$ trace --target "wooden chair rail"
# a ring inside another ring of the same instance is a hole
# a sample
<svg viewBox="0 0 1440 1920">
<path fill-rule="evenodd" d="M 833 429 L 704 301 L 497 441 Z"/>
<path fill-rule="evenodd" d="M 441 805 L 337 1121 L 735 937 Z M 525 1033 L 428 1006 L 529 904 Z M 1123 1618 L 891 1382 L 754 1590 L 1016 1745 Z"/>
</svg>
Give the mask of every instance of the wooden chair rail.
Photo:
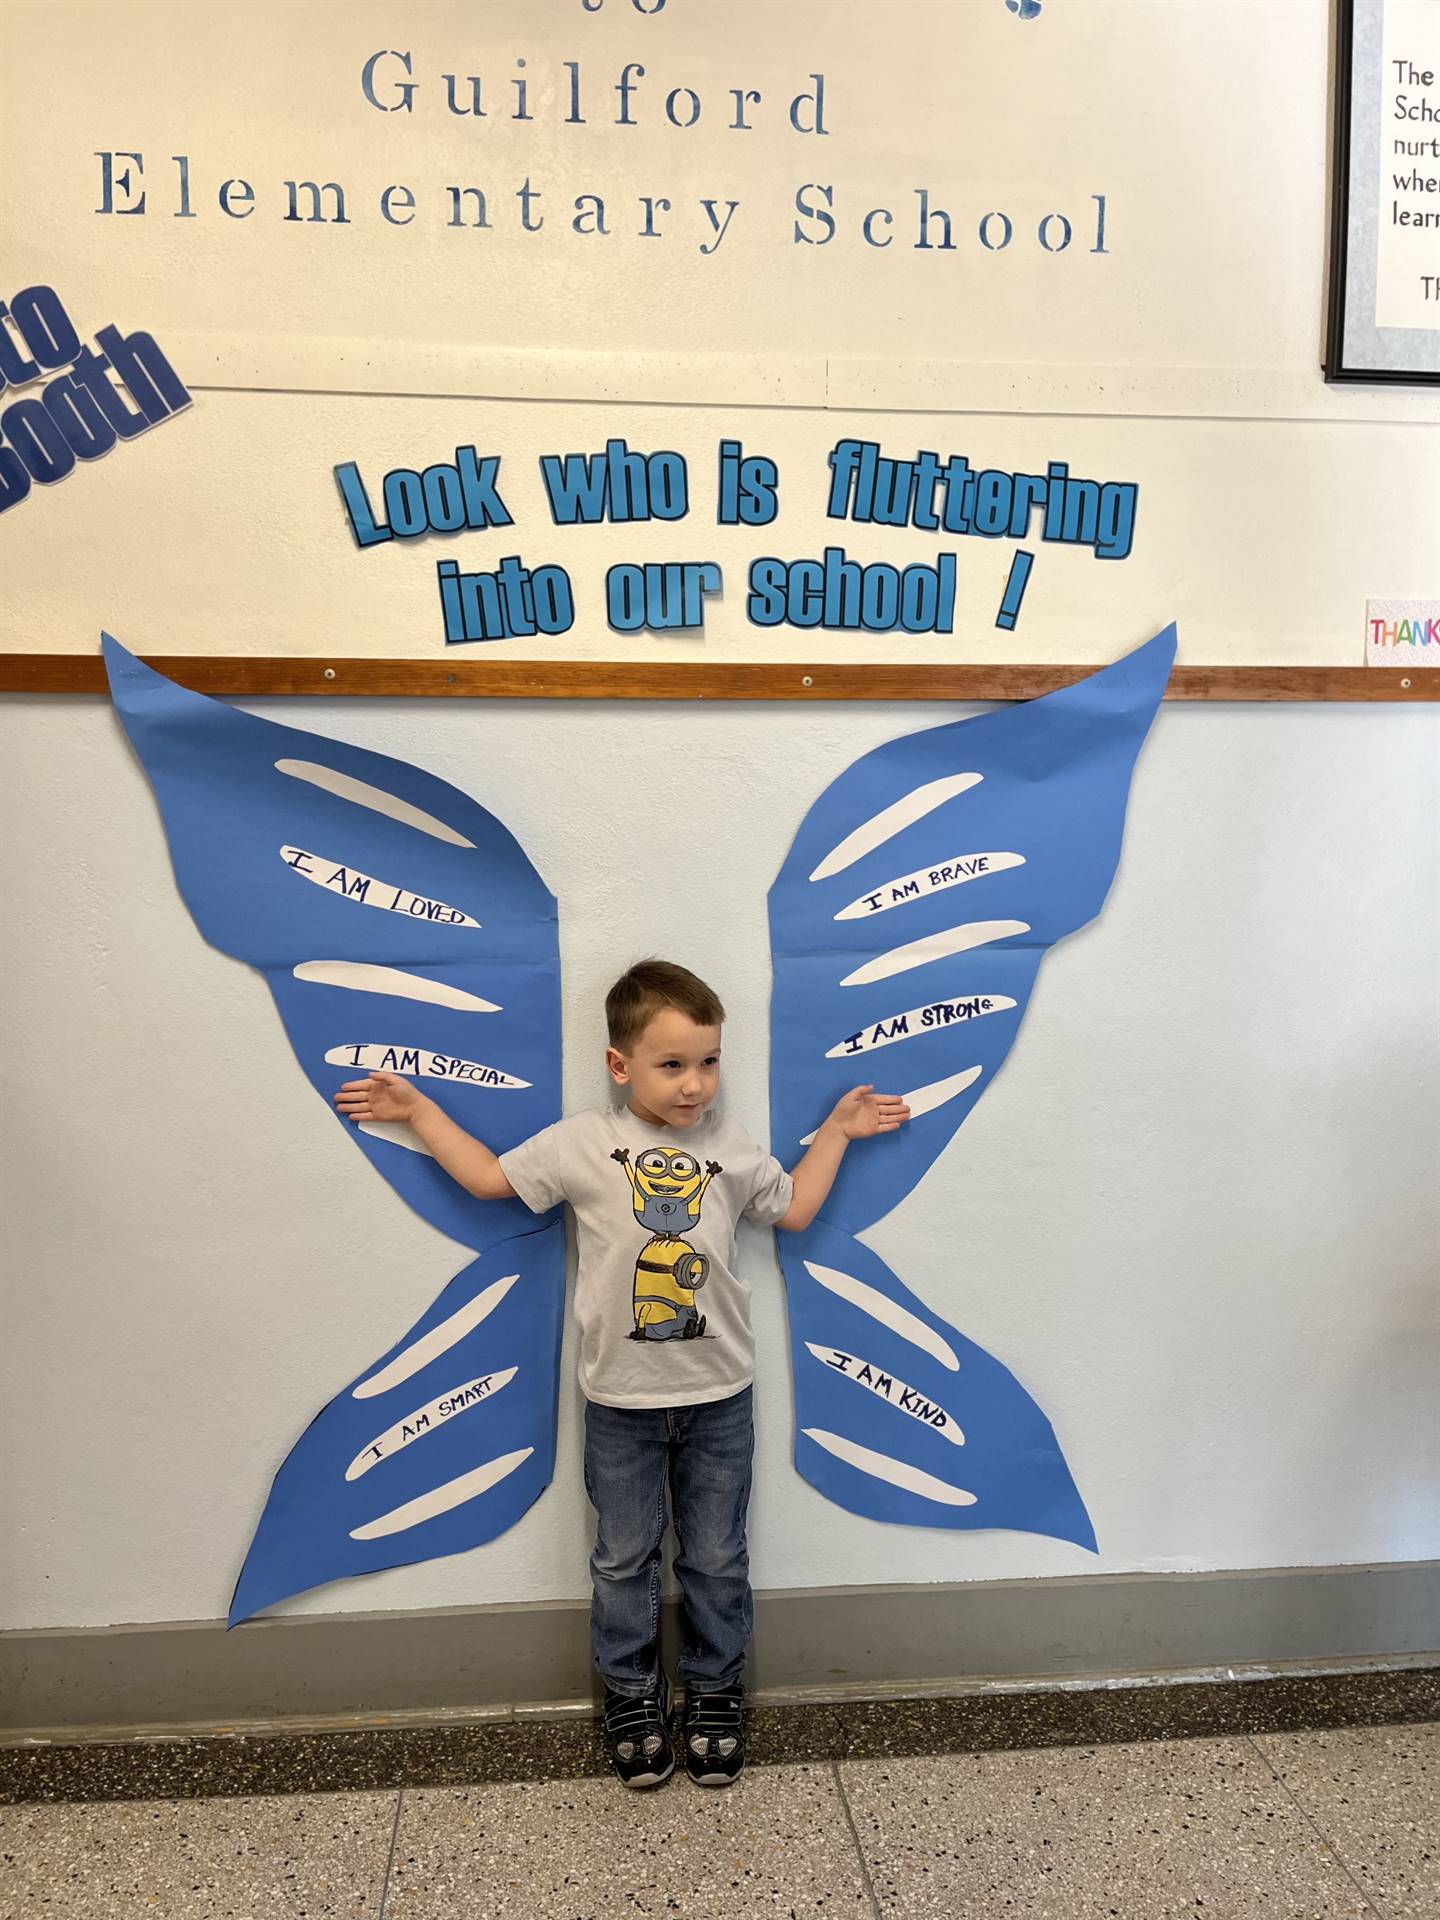
<svg viewBox="0 0 1440 1920">
<path fill-rule="evenodd" d="M 1094 666 L 989 664 L 909 665 L 817 663 L 671 663 L 522 660 L 151 655 L 147 662 L 186 687 L 212 695 L 257 697 L 283 695 L 406 698 L 830 701 L 1013 701 L 1033 698 L 1084 677 Z M 1187 665 L 1175 668 L 1166 697 L 1175 700 L 1424 702 L 1440 700 L 1440 671 L 1335 667 Z M 0 693 L 103 694 L 107 687 L 100 655 L 0 653 Z"/>
</svg>

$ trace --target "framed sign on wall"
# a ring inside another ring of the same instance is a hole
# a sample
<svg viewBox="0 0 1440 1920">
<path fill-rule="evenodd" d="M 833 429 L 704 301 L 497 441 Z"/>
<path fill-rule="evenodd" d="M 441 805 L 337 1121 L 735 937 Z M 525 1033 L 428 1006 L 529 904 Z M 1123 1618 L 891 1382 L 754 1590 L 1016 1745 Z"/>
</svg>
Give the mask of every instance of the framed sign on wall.
<svg viewBox="0 0 1440 1920">
<path fill-rule="evenodd" d="M 1440 0 L 1339 0 L 1335 83 L 1335 154 L 1332 193 L 1330 301 L 1325 372 L 1330 381 L 1440 383 L 1440 28 Z"/>
</svg>

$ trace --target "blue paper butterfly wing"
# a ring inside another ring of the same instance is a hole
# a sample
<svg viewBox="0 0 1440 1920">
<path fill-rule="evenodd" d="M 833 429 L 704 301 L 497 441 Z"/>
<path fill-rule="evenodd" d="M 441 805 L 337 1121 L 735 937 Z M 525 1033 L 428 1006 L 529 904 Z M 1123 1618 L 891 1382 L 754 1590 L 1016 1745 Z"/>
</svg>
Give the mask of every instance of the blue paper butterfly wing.
<svg viewBox="0 0 1440 1920">
<path fill-rule="evenodd" d="M 889 742 L 849 767 L 810 809 L 772 890 L 772 1149 L 790 1162 L 843 1092 L 865 1082 L 908 1097 L 915 1117 L 898 1133 L 862 1143 L 848 1154 L 820 1219 L 806 1234 L 780 1236 L 791 1314 L 799 1470 L 838 1504 L 878 1517 L 949 1527 L 1006 1526 L 1095 1544 L 1091 1526 L 1048 1422 L 1011 1374 L 923 1306 L 855 1236 L 890 1212 L 923 1177 L 998 1072 L 1016 1036 L 1044 951 L 1099 913 L 1118 861 L 1131 773 L 1174 661 L 1173 627 L 1116 664 L 1044 699 Z"/>
<path fill-rule="evenodd" d="M 295 1593 L 334 1579 L 453 1553 L 495 1538 L 523 1515 L 552 1479 L 564 1278 L 564 1227 L 557 1222 L 499 1242 L 459 1273 L 409 1332 L 322 1410 L 296 1442 L 277 1474 L 231 1602 L 231 1625 Z"/>
<path fill-rule="evenodd" d="M 378 1068 L 410 1076 L 458 1121 L 501 1152 L 558 1118 L 560 1097 L 559 961 L 555 901 L 511 834 L 466 794 L 405 763 L 253 717 L 173 685 L 106 637 L 105 652 L 116 707 L 157 795 L 179 888 L 206 939 L 264 971 L 299 1062 L 333 1116 L 387 1181 L 430 1223 L 481 1254 L 395 1347 L 398 1355 L 448 1319 L 456 1336 L 418 1370 L 401 1370 L 383 1392 L 341 1393 L 314 1419 L 278 1474 L 236 1592 L 231 1622 L 322 1580 L 459 1550 L 495 1536 L 537 1496 L 552 1474 L 563 1261 L 562 1235 L 516 1202 L 482 1202 L 464 1191 L 401 1129 L 358 1130 L 333 1109 L 337 1087 Z M 471 1327 L 464 1312 L 496 1280 L 518 1270 L 519 1280 Z M 379 1453 L 347 1480 L 359 1448 L 380 1441 Z"/>
<path fill-rule="evenodd" d="M 1005 1366 L 934 1313 L 869 1247 L 822 1219 L 803 1233 L 781 1235 L 796 1394 L 795 1462 L 803 1477 L 844 1508 L 876 1520 L 931 1527 L 1001 1527 L 1052 1535 L 1095 1550 L 1095 1533 L 1046 1415 Z M 960 1291 L 968 1281 L 962 1257 L 945 1250 L 936 1266 L 941 1289 Z"/>
</svg>

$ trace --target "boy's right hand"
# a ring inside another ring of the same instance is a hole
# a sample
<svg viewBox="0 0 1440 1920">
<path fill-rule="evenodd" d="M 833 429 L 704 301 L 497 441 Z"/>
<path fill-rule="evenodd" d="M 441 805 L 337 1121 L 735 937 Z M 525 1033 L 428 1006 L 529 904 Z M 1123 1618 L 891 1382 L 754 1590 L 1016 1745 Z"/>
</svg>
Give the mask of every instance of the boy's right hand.
<svg viewBox="0 0 1440 1920">
<path fill-rule="evenodd" d="M 374 1073 L 365 1079 L 345 1083 L 334 1097 L 335 1104 L 342 1114 L 353 1121 L 410 1122 L 426 1098 L 404 1078 L 384 1073 Z"/>
</svg>

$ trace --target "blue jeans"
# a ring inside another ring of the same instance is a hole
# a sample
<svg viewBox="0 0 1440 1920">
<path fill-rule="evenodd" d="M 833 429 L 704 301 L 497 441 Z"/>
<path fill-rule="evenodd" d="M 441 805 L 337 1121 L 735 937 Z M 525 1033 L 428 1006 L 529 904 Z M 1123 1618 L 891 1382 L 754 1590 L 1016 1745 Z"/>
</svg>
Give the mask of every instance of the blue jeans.
<svg viewBox="0 0 1440 1920">
<path fill-rule="evenodd" d="M 667 1523 L 667 1485 L 677 1540 L 674 1567 L 684 1598 L 685 1642 L 676 1675 L 689 1691 L 708 1692 L 739 1685 L 753 1626 L 746 1529 L 753 1456 L 752 1388 L 718 1402 L 669 1408 L 627 1409 L 586 1402 L 585 1485 L 599 1519 L 592 1558 L 592 1641 L 595 1663 L 607 1685 L 630 1696 L 653 1692 L 660 1680 L 658 1636 L 662 1545 Z"/>
</svg>

